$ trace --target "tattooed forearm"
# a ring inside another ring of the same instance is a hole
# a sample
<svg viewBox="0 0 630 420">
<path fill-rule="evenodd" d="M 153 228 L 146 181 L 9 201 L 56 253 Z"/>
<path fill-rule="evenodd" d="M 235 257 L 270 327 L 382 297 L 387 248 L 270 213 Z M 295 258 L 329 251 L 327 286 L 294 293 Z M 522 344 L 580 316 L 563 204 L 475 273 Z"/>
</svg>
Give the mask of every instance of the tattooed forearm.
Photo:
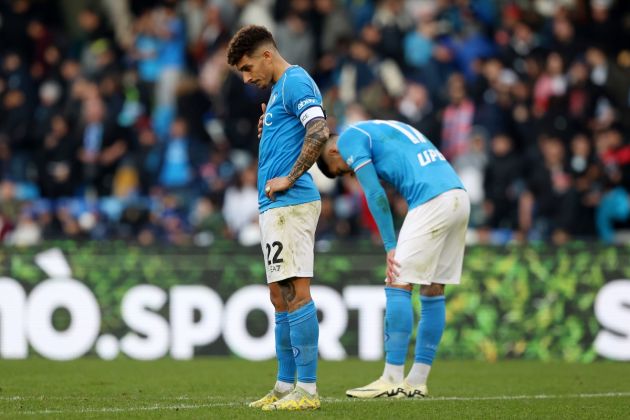
<svg viewBox="0 0 630 420">
<path fill-rule="evenodd" d="M 317 160 L 323 147 L 327 140 L 329 135 L 329 130 L 325 119 L 319 118 L 308 123 L 306 127 L 306 133 L 303 146 L 300 154 L 288 176 L 291 183 L 294 184 L 300 176 L 306 172 Z"/>
</svg>

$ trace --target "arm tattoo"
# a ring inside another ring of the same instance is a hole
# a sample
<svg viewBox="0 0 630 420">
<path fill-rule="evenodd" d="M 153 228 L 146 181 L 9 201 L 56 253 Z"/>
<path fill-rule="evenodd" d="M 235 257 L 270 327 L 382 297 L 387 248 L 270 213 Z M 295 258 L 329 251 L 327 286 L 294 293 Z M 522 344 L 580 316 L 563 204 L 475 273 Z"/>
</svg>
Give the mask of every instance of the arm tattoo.
<svg viewBox="0 0 630 420">
<path fill-rule="evenodd" d="M 309 122 L 306 127 L 306 133 L 303 146 L 300 154 L 288 176 L 291 183 L 294 184 L 300 176 L 306 172 L 317 160 L 323 147 L 327 140 L 329 135 L 329 130 L 325 119 L 321 118 L 317 118 Z"/>
</svg>

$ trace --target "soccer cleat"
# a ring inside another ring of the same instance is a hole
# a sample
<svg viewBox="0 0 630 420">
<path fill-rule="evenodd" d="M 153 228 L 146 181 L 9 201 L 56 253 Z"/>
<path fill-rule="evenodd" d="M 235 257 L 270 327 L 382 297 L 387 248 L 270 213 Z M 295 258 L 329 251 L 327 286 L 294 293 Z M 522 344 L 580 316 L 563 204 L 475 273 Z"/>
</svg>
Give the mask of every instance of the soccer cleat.
<svg viewBox="0 0 630 420">
<path fill-rule="evenodd" d="M 394 384 L 381 378 L 363 387 L 351 389 L 346 391 L 346 396 L 351 397 L 364 399 L 383 398 L 404 398 L 406 395 L 401 384 Z"/>
<path fill-rule="evenodd" d="M 416 386 L 410 385 L 407 381 L 403 381 L 403 388 L 402 392 L 409 398 L 424 398 L 428 396 L 428 389 L 426 384 L 421 384 Z"/>
<path fill-rule="evenodd" d="M 291 391 L 284 392 L 280 392 L 274 389 L 270 390 L 265 396 L 258 400 L 254 401 L 249 404 L 249 407 L 254 408 L 261 408 L 267 405 L 275 402 L 279 400 L 288 395 Z"/>
<path fill-rule="evenodd" d="M 321 405 L 320 399 L 317 393 L 311 394 L 301 388 L 296 386 L 294 390 L 279 400 L 263 406 L 262 410 L 267 411 L 284 410 L 288 411 L 311 410 L 319 409 Z"/>
</svg>

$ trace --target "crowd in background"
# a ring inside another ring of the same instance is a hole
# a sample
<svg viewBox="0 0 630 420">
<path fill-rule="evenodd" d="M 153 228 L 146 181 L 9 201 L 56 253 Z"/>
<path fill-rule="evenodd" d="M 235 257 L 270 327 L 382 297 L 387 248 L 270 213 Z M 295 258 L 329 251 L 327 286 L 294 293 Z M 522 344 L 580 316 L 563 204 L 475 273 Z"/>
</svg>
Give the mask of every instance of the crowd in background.
<svg viewBox="0 0 630 420">
<path fill-rule="evenodd" d="M 231 35 L 245 24 L 261 24 L 270 28 L 285 59 L 310 71 L 321 89 L 330 127 L 339 133 L 350 123 L 369 118 L 402 120 L 414 126 L 435 143 L 461 176 L 472 200 L 471 238 L 484 243 L 536 240 L 562 243 L 570 239 L 598 239 L 607 243 L 623 240 L 617 230 L 630 227 L 630 2 L 618 0 L 195 0 L 73 1 L 0 0 L 0 238 L 4 243 L 26 245 L 57 238 L 95 239 L 116 238 L 144 244 L 160 243 L 209 245 L 216 239 L 233 239 L 248 245 L 258 244 L 256 174 L 258 142 L 256 128 L 261 106 L 270 93 L 247 85 L 226 64 L 225 49 Z M 330 181 L 313 169 L 313 175 L 322 194 L 322 212 L 317 233 L 319 241 L 378 236 L 357 180 L 351 177 Z M 389 189 L 394 219 L 399 227 L 407 211 L 405 200 Z"/>
</svg>

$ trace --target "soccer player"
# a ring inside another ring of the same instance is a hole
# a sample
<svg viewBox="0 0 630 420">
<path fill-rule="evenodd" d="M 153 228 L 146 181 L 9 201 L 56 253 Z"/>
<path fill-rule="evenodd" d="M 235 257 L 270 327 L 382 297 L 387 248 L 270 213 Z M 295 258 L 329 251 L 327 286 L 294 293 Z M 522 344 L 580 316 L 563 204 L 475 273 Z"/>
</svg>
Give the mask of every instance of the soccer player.
<svg viewBox="0 0 630 420">
<path fill-rule="evenodd" d="M 313 275 L 314 255 L 314 235 L 321 208 L 320 195 L 307 171 L 316 161 L 329 135 L 319 89 L 304 69 L 289 64 L 279 53 L 271 33 L 264 27 L 252 25 L 239 29 L 228 45 L 228 63 L 242 73 L 244 81 L 262 89 L 272 87 L 268 103 L 262 105 L 263 113 L 260 121 L 262 128 L 259 149 L 258 181 L 261 240 L 271 301 L 275 309 L 275 331 L 278 372 L 274 388 L 262 398 L 251 403 L 250 407 L 259 407 L 265 410 L 304 410 L 320 408 L 320 401 L 316 386 L 316 377 L 319 330 L 316 309 L 310 293 L 310 282 Z"/>
<path fill-rule="evenodd" d="M 409 125 L 395 121 L 370 120 L 351 125 L 339 136 L 331 135 L 317 163 L 323 173 L 331 178 L 353 172 L 362 186 L 371 212 L 378 226 L 386 251 L 386 304 L 384 329 L 386 361 L 383 375 L 375 381 L 363 387 L 348 390 L 346 394 L 351 397 L 364 398 L 391 397 L 397 398 L 408 397 L 422 398 L 428 394 L 427 380 L 445 325 L 445 284 L 458 284 L 460 280 L 470 208 L 469 198 L 458 176 L 444 157 L 425 136 Z M 388 199 L 378 179 L 386 180 L 406 199 L 409 209 L 399 235 L 397 243 Z M 421 318 L 418 324 L 414 365 L 404 379 L 404 366 L 413 323 L 413 313 L 411 300 L 413 284 L 420 284 Z"/>
</svg>

